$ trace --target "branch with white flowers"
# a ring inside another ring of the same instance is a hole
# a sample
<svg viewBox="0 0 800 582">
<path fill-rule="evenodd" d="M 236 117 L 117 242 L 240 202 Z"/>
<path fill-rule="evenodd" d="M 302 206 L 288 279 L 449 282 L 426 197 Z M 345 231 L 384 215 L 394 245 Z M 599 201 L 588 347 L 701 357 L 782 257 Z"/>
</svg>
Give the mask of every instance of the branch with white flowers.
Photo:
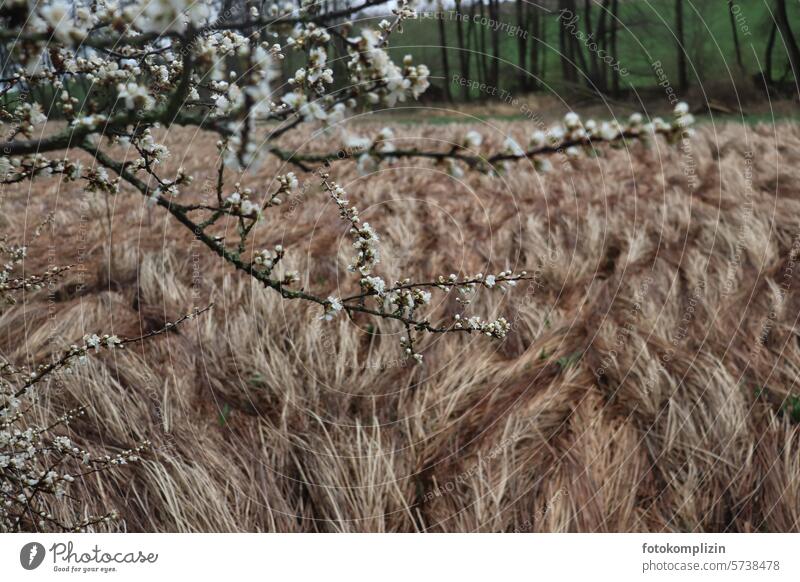
<svg viewBox="0 0 800 582">
<path fill-rule="evenodd" d="M 486 289 L 512 287 L 517 281 L 532 279 L 525 272 L 515 276 L 508 270 L 496 275 L 479 275 L 461 280 L 441 277 L 434 283 L 413 283 L 406 281 L 387 289 L 384 281 L 371 272 L 380 260 L 377 233 L 366 223 L 361 223 L 357 209 L 347 205 L 344 189 L 329 180 L 330 176 L 324 172 L 318 173 L 324 189 L 333 198 L 343 219 L 348 223 L 356 254 L 349 269 L 358 275 L 362 294 L 344 301 L 336 297 L 291 288 L 300 279 L 296 271 L 287 271 L 275 278 L 272 273 L 284 255 L 284 249 L 280 245 L 271 250 L 265 249 L 254 252 L 249 261 L 244 252 L 248 236 L 263 210 L 249 200 L 252 192 L 240 189 L 238 183 L 234 193 L 223 200 L 221 206 L 199 205 L 183 206 L 154 195 L 154 189 L 101 151 L 86 145 L 86 150 L 92 153 L 99 163 L 113 170 L 142 194 L 165 208 L 201 242 L 235 268 L 246 273 L 267 287 L 279 293 L 284 299 L 309 301 L 323 307 L 322 319 L 331 321 L 340 311 L 351 315 L 359 313 L 400 322 L 409 330 L 433 333 L 463 332 L 468 333 L 478 332 L 502 340 L 511 327 L 503 318 L 494 322 L 481 322 L 473 316 L 463 319 L 459 314 L 451 324 L 434 324 L 426 317 L 418 317 L 418 310 L 430 303 L 431 293 L 422 288 L 427 287 L 448 291 L 457 287 L 464 296 L 473 293 L 479 281 Z M 222 213 L 235 215 L 240 239 L 233 248 L 208 231 Z M 290 191 L 299 185 L 293 173 L 278 178 L 279 188 L 269 199 L 272 203 L 280 203 L 279 195 Z M 204 211 L 212 213 L 211 218 L 199 222 L 189 217 L 192 211 Z M 365 304 L 368 297 L 376 298 L 373 307 Z M 460 300 L 466 307 L 470 300 Z M 410 354 L 420 361 L 420 354 Z M 220 181 L 217 187 L 222 188 L 225 182 Z"/>
<path fill-rule="evenodd" d="M 457 171 L 459 162 L 467 169 L 489 172 L 507 168 L 507 163 L 532 159 L 539 171 L 548 171 L 552 165 L 545 158 L 558 153 L 573 159 L 585 152 L 591 153 L 604 144 L 619 145 L 633 141 L 644 141 L 662 136 L 670 143 L 693 134 L 694 119 L 685 103 L 679 103 L 674 109 L 672 121 L 657 117 L 645 123 L 642 114 L 633 113 L 625 123 L 617 121 L 599 123 L 591 119 L 584 122 L 575 112 L 568 113 L 562 123 L 554 124 L 546 130 L 537 129 L 529 135 L 526 147 L 512 137 L 506 138 L 501 151 L 482 153 L 483 136 L 475 130 L 468 131 L 460 143 L 447 150 L 432 151 L 418 148 L 402 149 L 396 147 L 394 131 L 385 127 L 374 139 L 346 134 L 341 148 L 325 153 L 300 153 L 273 146 L 269 151 L 281 159 L 309 170 L 308 164 L 323 164 L 345 159 L 355 159 L 362 173 L 374 171 L 382 161 L 392 162 L 402 158 L 425 158 L 448 164 L 450 170 Z"/>
<path fill-rule="evenodd" d="M 470 273 L 387 279 L 381 274 L 380 234 L 362 219 L 343 188 L 330 179 L 329 165 L 355 162 L 363 174 L 405 158 L 425 158 L 457 176 L 471 170 L 491 174 L 503 172 L 514 162 L 532 161 L 538 172 L 550 169 L 550 156 L 578 157 L 602 147 L 663 138 L 672 144 L 691 135 L 693 119 L 684 103 L 677 106 L 670 121 L 633 115 L 624 122 L 584 120 L 572 112 L 550 127 L 509 137 L 499 149 L 490 149 L 481 134 L 472 129 L 448 149 L 425 149 L 402 144 L 389 127 L 370 137 L 341 132 L 341 145 L 333 151 L 296 152 L 283 145 L 284 137 L 306 125 L 325 130 L 332 141 L 346 120 L 363 111 L 418 99 L 429 86 L 429 69 L 408 56 L 395 63 L 387 51 L 390 40 L 415 13 L 409 0 L 395 0 L 390 18 L 358 30 L 344 19 L 388 0 L 363 0 L 330 10 L 315 0 L 272 5 L 264 14 L 251 4 L 232 10 L 213 0 L 40 0 L 7 0 L 0 9 L 0 42 L 7 57 L 0 86 L 0 185 L 10 185 L 56 177 L 106 196 L 117 195 L 126 183 L 231 266 L 287 299 L 310 303 L 320 310 L 320 319 L 366 316 L 384 320 L 405 330 L 399 346 L 410 359 L 423 362 L 423 334 L 466 333 L 504 340 L 512 325 L 503 316 L 486 321 L 471 311 L 478 292 L 510 292 L 518 282 L 533 279 L 526 272 Z M 135 339 L 91 333 L 48 362 L 27 370 L 0 360 L 0 530 L 82 530 L 112 520 L 113 512 L 62 523 L 49 511 L 49 498 L 63 499 L 73 479 L 138 459 L 145 445 L 97 459 L 57 432 L 84 411 L 72 410 L 46 428 L 29 425 L 26 416 L 39 385 L 101 350 L 113 350 L 166 333 L 204 309 Z M 259 191 L 227 177 L 257 164 L 263 156 L 274 156 L 299 168 L 332 200 L 352 242 L 352 254 L 342 294 L 303 288 L 285 248 L 255 249 L 252 238 L 259 221 L 284 202 L 305 178 L 291 172 L 274 177 L 270 190 Z M 212 200 L 198 202 L 192 176 L 181 168 L 172 176 L 163 171 L 170 150 L 156 138 L 158 128 L 199 127 L 198 139 L 214 139 L 220 159 Z M 14 270 L 24 263 L 26 248 L 1 239 L 0 254 L 9 257 L 0 273 L 0 299 L 12 304 L 16 293 L 39 289 L 65 274 L 70 266 L 54 266 L 43 273 L 20 275 Z M 288 90 L 276 90 L 273 81 L 291 51 L 303 64 L 287 75 Z M 453 315 L 442 315 L 431 306 L 434 294 L 455 295 Z M 74 150 L 88 153 L 97 163 L 87 168 L 71 156 Z M 38 90 L 55 96 L 45 107 L 29 98 Z M 336 79 L 331 63 L 340 58 L 347 74 Z M 83 468 L 69 473 L 60 465 L 77 461 Z M 236 234 L 228 241 L 218 233 L 232 225 Z M 113 146 L 121 146 L 135 156 L 121 159 Z"/>
<path fill-rule="evenodd" d="M 167 332 L 209 310 L 210 306 L 196 310 L 161 328 L 134 338 L 119 338 L 114 335 L 85 335 L 80 345 L 75 344 L 48 362 L 29 369 L 15 366 L 8 362 L 0 362 L 0 532 L 27 531 L 55 531 L 78 532 L 115 521 L 119 516 L 114 510 L 98 515 L 86 515 L 85 511 L 77 509 L 75 521 L 66 522 L 55 516 L 54 505 L 67 502 L 69 486 L 79 479 L 137 461 L 150 445 L 148 440 L 112 455 L 96 455 L 78 446 L 65 433 L 72 421 L 86 413 L 82 405 L 63 414 L 45 427 L 28 422 L 27 416 L 37 397 L 36 388 L 59 372 L 70 371 L 93 353 L 101 350 L 123 349 L 126 345 L 147 340 Z"/>
<path fill-rule="evenodd" d="M 299 10 L 278 7 L 263 15 L 253 6 L 244 14 L 221 13 L 211 3 L 188 1 L 184 10 L 173 1 L 141 0 L 125 8 L 100 0 L 91 12 L 79 2 L 75 10 L 67 10 L 66 0 L 52 0 L 32 9 L 16 32 L 29 43 L 10 47 L 17 68 L 9 84 L 14 88 L 49 83 L 60 92 L 56 101 L 68 123 L 66 129 L 43 138 L 36 128 L 48 120 L 39 105 L 26 103 L 3 113 L 16 124 L 1 148 L 0 173 L 7 184 L 55 173 L 86 182 L 89 190 L 115 195 L 122 180 L 167 212 L 211 251 L 287 299 L 299 299 L 322 305 L 324 320 L 342 312 L 352 316 L 359 313 L 397 321 L 411 332 L 478 332 L 502 339 L 509 328 L 507 321 L 483 322 L 462 312 L 452 323 L 434 323 L 423 313 L 434 292 L 457 291 L 459 305 L 466 308 L 475 289 L 507 289 L 528 276 L 509 272 L 442 277 L 425 283 L 405 279 L 389 284 L 373 271 L 380 260 L 378 235 L 345 200 L 344 190 L 330 181 L 326 170 L 315 170 L 350 230 L 356 254 L 350 266 L 360 291 L 344 299 L 296 288 L 300 274 L 284 268 L 285 250 L 281 247 L 247 252 L 249 238 L 260 219 L 299 185 L 294 173 L 276 176 L 277 190 L 264 195 L 236 183 L 232 190 L 226 187 L 226 168 L 247 168 L 267 152 L 306 171 L 339 160 L 357 160 L 361 172 L 373 171 L 380 164 L 413 157 L 430 159 L 456 174 L 472 169 L 489 173 L 502 172 L 512 161 L 533 160 L 540 171 L 548 169 L 547 155 L 577 156 L 604 143 L 611 145 L 663 136 L 674 142 L 693 122 L 684 104 L 677 107 L 672 122 L 655 119 L 647 123 L 636 113 L 624 123 L 583 121 L 573 112 L 546 130 L 536 130 L 523 141 L 509 137 L 500 151 L 485 151 L 483 137 L 474 130 L 445 152 L 398 147 L 393 130 L 386 128 L 373 138 L 344 134 L 342 148 L 326 153 L 297 153 L 281 147 L 280 138 L 304 124 L 319 124 L 332 128 L 360 108 L 394 105 L 420 96 L 428 86 L 429 70 L 406 57 L 396 65 L 386 51 L 389 40 L 405 20 L 416 17 L 409 1 L 397 2 L 393 18 L 354 33 L 349 23 L 337 29 L 327 23 L 381 2 L 369 2 L 326 13 L 315 2 L 303 2 Z M 191 187 L 192 177 L 180 169 L 176 176 L 164 177 L 159 169 L 170 151 L 154 139 L 153 128 L 174 124 L 202 127 L 218 134 L 220 157 L 215 203 L 181 203 L 178 198 Z M 274 67 L 283 60 L 285 49 L 304 55 L 306 63 L 289 77 L 290 91 L 277 96 L 270 85 Z M 346 89 L 333 90 L 334 76 L 328 62 L 336 50 L 332 38 L 341 38 L 348 75 Z M 100 165 L 88 171 L 69 159 L 47 159 L 47 153 L 78 147 L 90 153 Z M 70 83 L 82 77 L 100 88 L 81 108 Z M 102 140 L 132 148 L 139 156 L 124 163 L 115 159 Z M 238 240 L 229 243 L 213 233 L 222 220 L 233 220 Z M 258 135 L 261 121 L 279 122 L 264 135 Z M 409 335 L 403 347 L 419 360 Z M 17 21 L 7 17 L 10 30 Z"/>
</svg>

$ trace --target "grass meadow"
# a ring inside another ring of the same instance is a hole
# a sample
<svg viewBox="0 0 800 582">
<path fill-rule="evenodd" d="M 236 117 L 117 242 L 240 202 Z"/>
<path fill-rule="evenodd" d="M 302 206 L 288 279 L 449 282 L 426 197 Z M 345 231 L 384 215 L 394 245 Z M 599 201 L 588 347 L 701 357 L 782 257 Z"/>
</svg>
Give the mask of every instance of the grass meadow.
<svg viewBox="0 0 800 582">
<path fill-rule="evenodd" d="M 425 361 L 417 367 L 401 357 L 397 328 L 382 320 L 343 317 L 323 323 L 318 307 L 281 299 L 202 249 L 189 232 L 169 227 L 166 214 L 124 186 L 116 197 L 87 192 L 80 184 L 44 181 L 7 188 L 0 223 L 17 232 L 29 232 L 43 213 L 54 212 L 54 236 L 45 234 L 29 249 L 26 270 L 71 263 L 75 269 L 49 288 L 30 293 L 0 314 L 0 352 L 17 361 L 41 361 L 74 339 L 97 330 L 131 337 L 159 328 L 194 306 L 215 305 L 213 311 L 153 340 L 93 357 L 44 393 L 35 410 L 42 423 L 81 402 L 91 412 L 71 425 L 89 450 L 114 450 L 148 438 L 154 446 L 139 464 L 75 483 L 72 492 L 90 512 L 115 506 L 124 518 L 112 527 L 127 531 L 437 532 L 796 531 L 800 525 L 800 331 L 800 239 L 800 128 L 796 123 L 762 124 L 702 123 L 686 149 L 659 142 L 607 149 L 598 155 L 556 162 L 557 171 L 542 174 L 524 161 L 507 174 L 452 176 L 439 166 L 403 161 L 360 176 L 352 163 L 335 164 L 331 171 L 381 236 L 385 277 L 432 278 L 443 273 L 528 269 L 534 278 L 504 293 L 482 296 L 473 309 L 487 317 L 504 313 L 514 329 L 502 343 L 463 333 L 424 338 Z M 352 283 L 342 278 L 351 243 L 330 199 L 310 179 L 254 230 L 253 245 L 287 247 L 287 261 L 300 270 L 304 287 L 344 294 Z M 214 137 L 179 128 L 164 138 L 172 153 L 168 165 L 194 173 L 198 200 L 215 174 Z M 397 143 L 431 145 L 460 141 L 465 126 L 419 121 L 398 125 Z M 506 135 L 529 135 L 527 120 L 473 120 L 490 144 L 499 147 Z M 243 181 L 262 188 L 281 167 L 270 159 Z M 289 148 L 311 149 L 326 137 L 303 131 L 289 137 Z M 458 310 L 451 296 L 439 294 L 432 310 L 436 317 L 450 317 Z M 233 237 L 233 226 L 220 224 L 219 237 Z"/>
</svg>

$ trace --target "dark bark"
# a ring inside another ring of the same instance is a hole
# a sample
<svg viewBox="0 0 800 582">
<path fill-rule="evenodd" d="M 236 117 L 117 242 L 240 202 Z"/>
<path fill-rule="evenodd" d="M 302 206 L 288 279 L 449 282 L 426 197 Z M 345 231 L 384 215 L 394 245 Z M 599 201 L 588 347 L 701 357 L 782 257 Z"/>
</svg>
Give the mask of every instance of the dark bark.
<svg viewBox="0 0 800 582">
<path fill-rule="evenodd" d="M 610 0 L 604 0 L 600 9 L 600 13 L 598 21 L 596 36 L 599 49 L 604 50 L 606 55 L 608 52 L 608 23 Z M 608 87 L 608 77 L 610 67 L 602 60 L 599 51 L 594 55 L 597 61 L 600 73 L 596 82 L 601 90 L 605 92 Z"/>
<path fill-rule="evenodd" d="M 763 73 L 765 82 L 768 87 L 773 85 L 773 78 L 772 74 L 773 66 L 773 52 L 778 29 L 777 22 L 773 22 L 765 49 L 764 67 L 765 69 Z"/>
<path fill-rule="evenodd" d="M 491 30 L 492 38 L 492 77 L 491 82 L 494 87 L 499 87 L 500 83 L 500 32 L 499 27 L 495 26 Z M 495 23 L 500 22 L 500 13 L 499 8 L 500 4 L 500 0 L 490 0 L 489 5 L 489 16 Z"/>
<path fill-rule="evenodd" d="M 441 62 L 444 80 L 443 79 L 445 97 L 447 101 L 452 102 L 452 94 L 450 86 L 451 80 L 450 70 L 448 56 L 448 49 L 445 22 L 445 14 L 440 2 L 437 16 L 437 20 L 439 32 L 439 39 L 441 50 Z"/>
<path fill-rule="evenodd" d="M 527 39 L 525 34 L 517 34 L 518 46 L 518 67 L 519 85 L 521 90 L 527 91 L 529 87 L 529 77 L 526 65 L 528 51 L 527 50 Z M 527 2 L 524 0 L 517 0 L 516 5 L 517 30 L 522 31 L 526 29 L 526 10 Z"/>
<path fill-rule="evenodd" d="M 455 0 L 456 22 L 456 28 L 461 78 L 466 79 L 470 79 L 470 74 L 469 70 L 470 62 L 470 53 L 467 49 L 464 30 L 463 18 L 464 14 L 462 10 L 462 0 Z M 469 89 L 465 84 L 462 88 L 462 99 L 469 102 Z"/>
<path fill-rule="evenodd" d="M 589 64 L 588 68 L 584 67 L 585 73 L 588 77 L 588 83 L 591 89 L 598 84 L 598 80 L 600 73 L 598 63 L 596 57 L 596 52 L 593 52 L 587 48 L 588 56 L 587 60 Z M 591 0 L 584 0 L 584 28 L 587 41 L 587 45 L 598 41 L 592 29 L 591 7 L 592 3 Z M 582 46 L 578 48 L 583 53 Z"/>
<path fill-rule="evenodd" d="M 547 56 L 548 52 L 539 47 L 545 47 L 547 44 L 547 22 L 543 15 L 539 15 L 537 10 L 537 17 L 539 24 L 539 38 L 541 39 L 541 43 L 535 43 L 534 48 L 539 59 L 539 77 L 543 82 L 546 77 L 548 59 Z"/>
<path fill-rule="evenodd" d="M 782 38 L 783 43 L 786 48 L 790 66 L 796 83 L 800 81 L 800 49 L 791 29 L 788 18 L 786 0 L 776 0 L 775 19 Z"/>
<path fill-rule="evenodd" d="M 688 67 L 685 46 L 685 39 L 683 5 L 683 0 L 676 0 L 675 9 L 676 45 L 677 56 L 678 82 L 681 91 L 686 91 L 689 85 L 688 74 Z"/>
<path fill-rule="evenodd" d="M 531 35 L 531 40 L 529 44 L 530 52 L 529 59 L 530 65 L 529 69 L 530 73 L 529 89 L 534 90 L 539 90 L 539 81 L 542 77 L 540 58 L 540 47 L 545 43 L 545 39 L 541 37 L 542 33 L 541 24 L 542 20 L 539 13 L 539 8 L 534 5 L 528 6 L 526 31 Z"/>
<path fill-rule="evenodd" d="M 559 49 L 562 73 L 563 80 L 569 82 L 574 81 L 574 61 L 572 53 L 572 49 L 573 45 L 571 41 L 571 36 L 566 27 L 564 18 L 559 17 L 558 21 L 559 29 Z M 560 15 L 566 11 L 570 14 L 575 14 L 570 8 L 569 0 L 559 0 Z"/>
<path fill-rule="evenodd" d="M 733 0 L 728 0 L 728 9 L 735 52 L 737 65 L 741 74 L 745 74 L 745 70 L 743 62 L 740 43 L 738 33 L 736 19 L 734 12 L 734 4 Z"/>
<path fill-rule="evenodd" d="M 479 60 L 481 67 L 481 82 L 488 82 L 489 78 L 487 45 L 485 31 L 486 27 L 482 26 L 479 26 L 479 38 Z M 482 22 L 486 18 L 486 14 L 484 0 L 478 0 L 479 14 Z"/>
<path fill-rule="evenodd" d="M 610 50 L 616 65 L 611 71 L 612 81 L 612 91 L 615 98 L 620 97 L 620 79 L 621 75 L 619 69 L 620 67 L 617 46 L 619 25 L 619 5 L 618 0 L 612 0 L 611 5 L 611 20 L 610 43 Z"/>
<path fill-rule="evenodd" d="M 572 46 L 572 58 L 574 74 L 573 81 L 578 82 L 581 76 L 585 79 L 587 86 L 592 89 L 591 73 L 586 58 L 584 47 L 579 40 L 576 34 L 569 34 L 569 38 Z M 577 13 L 577 6 L 573 0 L 569 3 L 573 12 Z"/>
</svg>

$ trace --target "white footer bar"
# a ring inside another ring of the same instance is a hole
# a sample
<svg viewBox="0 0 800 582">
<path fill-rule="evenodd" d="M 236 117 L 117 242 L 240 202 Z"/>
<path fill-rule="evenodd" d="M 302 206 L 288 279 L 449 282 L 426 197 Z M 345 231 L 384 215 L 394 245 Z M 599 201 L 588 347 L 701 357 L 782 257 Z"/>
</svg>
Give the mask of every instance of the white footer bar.
<svg viewBox="0 0 800 582">
<path fill-rule="evenodd" d="M 156 580 L 198 576 L 198 580 L 230 581 L 257 579 L 276 580 L 296 579 L 323 582 L 373 580 L 388 582 L 523 580 L 800 580 L 800 534 L 311 534 L 90 534 L 60 535 L 17 534 L 0 536 L 0 569 L 3 580 L 87 580 L 142 581 L 154 576 Z"/>
</svg>

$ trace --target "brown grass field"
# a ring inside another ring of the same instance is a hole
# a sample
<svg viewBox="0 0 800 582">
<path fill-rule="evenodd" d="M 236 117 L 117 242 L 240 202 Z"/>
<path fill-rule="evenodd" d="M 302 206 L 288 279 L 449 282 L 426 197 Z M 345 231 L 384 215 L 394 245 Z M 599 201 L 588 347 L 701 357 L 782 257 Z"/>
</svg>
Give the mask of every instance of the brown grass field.
<svg viewBox="0 0 800 582">
<path fill-rule="evenodd" d="M 94 450 L 117 450 L 142 439 L 154 443 L 143 462 L 76 483 L 74 493 L 87 512 L 116 507 L 124 517 L 114 528 L 129 531 L 605 532 L 610 531 L 798 531 L 800 525 L 800 389 L 796 384 L 800 368 L 800 125 L 754 126 L 705 124 L 683 152 L 662 142 L 648 147 L 638 144 L 561 164 L 545 175 L 524 164 L 497 178 L 471 173 L 458 180 L 429 163 L 408 161 L 359 177 L 352 162 L 337 162 L 330 171 L 382 237 L 383 260 L 377 271 L 386 279 L 526 269 L 536 277 L 506 293 L 482 291 L 469 313 L 506 315 L 514 326 L 505 342 L 455 333 L 424 338 L 424 365 L 415 366 L 402 359 L 399 326 L 366 318 L 320 322 L 320 308 L 280 298 L 219 261 L 159 209 L 147 207 L 142 197 L 127 188 L 111 200 L 54 179 L 4 191 L 1 223 L 5 232 L 29 233 L 47 212 L 55 212 L 55 227 L 31 247 L 26 270 L 67 263 L 76 266 L 55 288 L 27 295 L 0 314 L 0 352 L 18 362 L 37 362 L 90 332 L 139 335 L 213 301 L 213 311 L 164 336 L 96 358 L 43 391 L 38 412 L 44 419 L 82 402 L 91 413 L 72 426 L 74 439 Z M 324 295 L 354 286 L 344 267 L 351 250 L 344 226 L 312 175 L 299 175 L 303 189 L 257 227 L 257 247 L 286 246 L 286 266 L 301 271 L 304 287 Z M 215 138 L 179 129 L 166 139 L 173 152 L 170 164 L 195 172 L 198 193 L 215 177 Z M 416 125 L 398 133 L 444 149 L 466 131 L 463 125 Z M 496 146 L 508 132 L 522 140 L 530 127 L 500 122 L 482 128 Z M 279 165 L 273 159 L 242 180 L 263 192 Z M 458 312 L 454 298 L 436 291 L 434 317 L 440 320 Z M 328 137 L 304 135 L 289 145 L 324 151 Z"/>
</svg>

